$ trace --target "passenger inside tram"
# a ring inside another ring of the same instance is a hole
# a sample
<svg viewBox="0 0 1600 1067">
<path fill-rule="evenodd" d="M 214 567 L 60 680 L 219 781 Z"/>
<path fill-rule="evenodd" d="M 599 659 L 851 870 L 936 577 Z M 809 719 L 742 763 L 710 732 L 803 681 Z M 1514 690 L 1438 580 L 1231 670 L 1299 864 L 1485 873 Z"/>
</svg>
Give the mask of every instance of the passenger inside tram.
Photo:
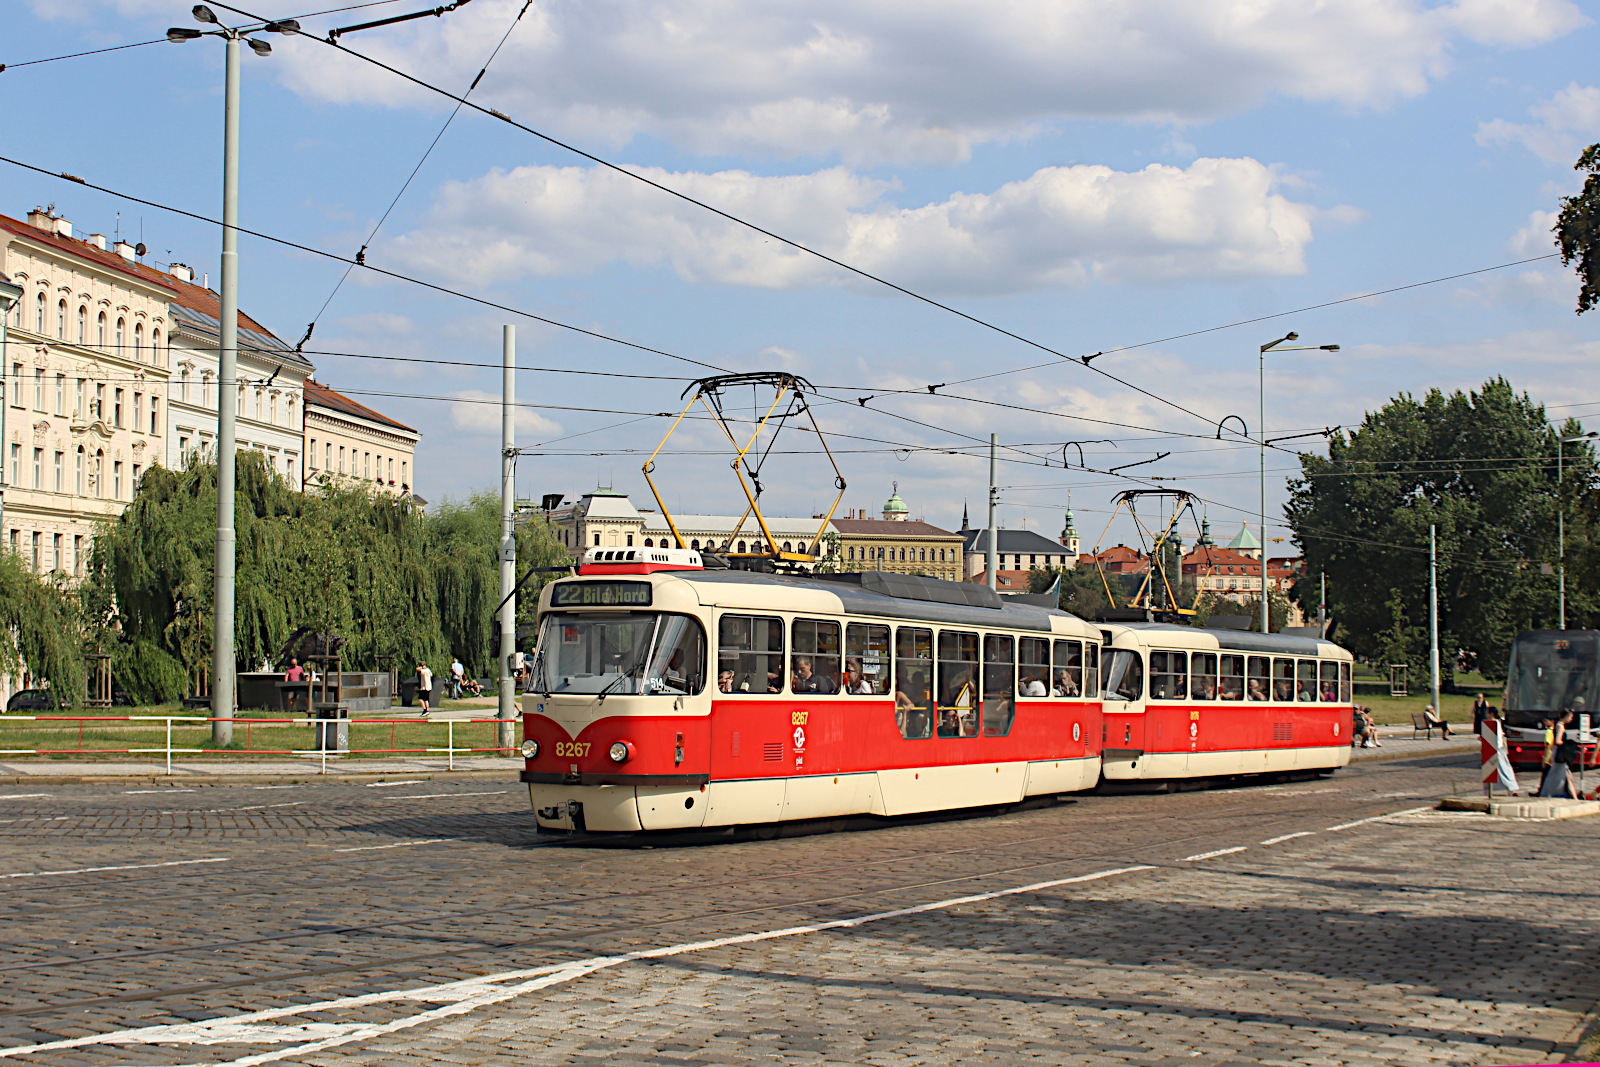
<svg viewBox="0 0 1600 1067">
<path fill-rule="evenodd" d="M 938 736 L 948 738 L 977 736 L 978 723 L 975 678 L 975 672 L 968 670 L 958 674 L 944 685 L 939 706 Z"/>
<path fill-rule="evenodd" d="M 1052 695 L 1056 697 L 1069 697 L 1078 695 L 1078 687 L 1066 668 L 1059 668 L 1055 670 L 1052 688 Z"/>
<path fill-rule="evenodd" d="M 872 682 L 865 676 L 861 659 L 853 656 L 845 660 L 844 692 L 855 695 L 870 695 L 874 693 Z"/>
<path fill-rule="evenodd" d="M 838 683 L 831 675 L 815 672 L 812 657 L 802 655 L 795 657 L 792 690 L 796 693 L 835 694 L 839 691 Z"/>
<path fill-rule="evenodd" d="M 725 668 L 719 671 L 718 678 L 718 691 L 725 693 L 729 693 L 733 692 L 734 672 L 732 668 Z"/>
<path fill-rule="evenodd" d="M 1249 700 L 1267 700 L 1266 687 L 1266 680 L 1255 677 L 1249 678 Z"/>
</svg>

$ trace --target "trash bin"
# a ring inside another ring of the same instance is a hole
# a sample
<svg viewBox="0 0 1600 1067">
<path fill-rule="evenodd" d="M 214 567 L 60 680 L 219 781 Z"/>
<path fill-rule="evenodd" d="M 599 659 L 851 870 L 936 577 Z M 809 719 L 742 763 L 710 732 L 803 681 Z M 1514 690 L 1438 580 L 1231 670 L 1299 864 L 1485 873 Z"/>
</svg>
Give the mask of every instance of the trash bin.
<svg viewBox="0 0 1600 1067">
<path fill-rule="evenodd" d="M 400 680 L 399 693 L 401 705 L 405 707 L 411 707 L 416 705 L 416 696 L 418 688 L 418 681 L 415 676 Z"/>
<path fill-rule="evenodd" d="M 316 751 L 337 752 L 349 752 L 349 715 L 347 706 L 342 703 L 320 703 L 315 706 L 315 746 Z"/>
</svg>

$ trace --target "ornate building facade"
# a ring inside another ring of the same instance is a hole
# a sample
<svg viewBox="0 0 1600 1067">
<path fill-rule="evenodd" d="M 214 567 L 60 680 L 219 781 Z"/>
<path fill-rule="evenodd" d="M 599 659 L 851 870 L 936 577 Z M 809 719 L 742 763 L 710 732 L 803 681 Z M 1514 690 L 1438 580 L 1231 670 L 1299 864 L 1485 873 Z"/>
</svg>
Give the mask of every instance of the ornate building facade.
<svg viewBox="0 0 1600 1067">
<path fill-rule="evenodd" d="M 119 240 L 109 250 L 104 235 L 74 238 L 71 222 L 42 207 L 30 213 L 26 223 L 0 215 L 0 270 L 24 290 L 9 318 L 3 365 L 7 383 L 4 417 L 4 545 L 39 573 L 83 574 L 96 523 L 121 514 L 145 469 L 166 461 L 166 405 L 169 359 L 171 285 L 140 270 L 133 246 Z"/>
<path fill-rule="evenodd" d="M 379 493 L 416 498 L 413 490 L 415 475 L 415 451 L 422 433 L 307 377 L 304 381 L 303 430 L 305 445 L 305 477 L 307 486 L 324 481 L 366 486 Z"/>
</svg>

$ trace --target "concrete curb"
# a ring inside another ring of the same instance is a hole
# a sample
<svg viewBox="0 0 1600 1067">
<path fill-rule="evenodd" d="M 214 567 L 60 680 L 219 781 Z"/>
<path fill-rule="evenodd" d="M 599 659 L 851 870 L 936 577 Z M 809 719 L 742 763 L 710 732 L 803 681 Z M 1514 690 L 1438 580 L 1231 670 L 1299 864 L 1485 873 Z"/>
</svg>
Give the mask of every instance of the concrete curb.
<svg viewBox="0 0 1600 1067">
<path fill-rule="evenodd" d="M 1378 751 L 1354 749 L 1351 758 L 1351 763 L 1364 762 L 1382 762 L 1409 759 L 1444 758 L 1476 753 L 1478 748 L 1476 738 L 1470 743 L 1412 751 Z"/>
<path fill-rule="evenodd" d="M 464 780 L 502 780 L 517 785 L 516 773 L 499 770 L 414 771 L 360 772 L 318 774 L 314 771 L 302 774 L 177 774 L 94 775 L 72 774 L 55 775 L 45 774 L 0 776 L 0 784 L 11 785 L 49 784 L 54 785 L 83 784 L 141 784 L 161 786 L 224 785 L 242 784 L 246 785 L 344 783 L 367 783 L 404 778 Z"/>
</svg>

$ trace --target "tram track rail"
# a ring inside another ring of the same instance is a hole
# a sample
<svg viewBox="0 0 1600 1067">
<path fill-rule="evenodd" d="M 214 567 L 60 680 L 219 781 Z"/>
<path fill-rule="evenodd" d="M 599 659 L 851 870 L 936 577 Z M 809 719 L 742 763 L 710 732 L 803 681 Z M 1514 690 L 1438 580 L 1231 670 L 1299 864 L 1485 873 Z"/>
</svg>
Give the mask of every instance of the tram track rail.
<svg viewBox="0 0 1600 1067">
<path fill-rule="evenodd" d="M 527 938 L 484 937 L 453 943 L 447 948 L 369 960 L 292 969 L 1 1010 L 0 1019 L 17 1019 L 149 1002 L 216 991 L 317 978 L 376 975 L 444 961 L 458 962 L 487 953 L 540 950 L 542 959 L 556 960 L 594 950 L 588 942 L 656 930 L 706 922 L 706 911 L 689 907 L 668 916 L 541 933 Z M 1207 846 L 1238 829 L 1238 811 L 1219 810 L 1209 826 L 1199 832 L 1165 835 L 1129 846 L 1086 848 L 1008 866 L 913 880 L 882 879 L 843 892 L 792 897 L 712 913 L 718 925 L 787 909 L 824 907 L 845 902 L 993 878 L 1068 864 L 1126 858 L 1170 868 L 1177 860 L 1161 858 L 1161 852 Z M 923 864 L 943 858 L 997 853 L 1060 840 L 1060 831 L 1020 839 L 952 849 L 913 849 L 875 859 L 685 885 L 681 883 L 614 894 L 594 894 L 528 904 L 525 910 L 548 911 L 621 901 L 657 899 L 672 894 L 698 896 L 757 881 L 813 879 L 867 866 Z M 14 965 L 0 970 L 35 973 L 132 959 L 225 951 L 250 945 L 333 938 L 377 930 L 417 927 L 481 916 L 475 909 L 310 930 L 295 930 L 262 937 Z M 1301 810 L 1259 812 L 1251 830 L 1267 834 L 1311 813 Z M 1117 832 L 1106 823 L 1146 818 L 1146 813 L 1132 809 L 1121 812 L 1099 812 L 1098 830 Z M 1374 798 L 1346 810 L 1393 806 Z M 255 868 L 255 874 L 285 866 L 279 864 Z"/>
</svg>

